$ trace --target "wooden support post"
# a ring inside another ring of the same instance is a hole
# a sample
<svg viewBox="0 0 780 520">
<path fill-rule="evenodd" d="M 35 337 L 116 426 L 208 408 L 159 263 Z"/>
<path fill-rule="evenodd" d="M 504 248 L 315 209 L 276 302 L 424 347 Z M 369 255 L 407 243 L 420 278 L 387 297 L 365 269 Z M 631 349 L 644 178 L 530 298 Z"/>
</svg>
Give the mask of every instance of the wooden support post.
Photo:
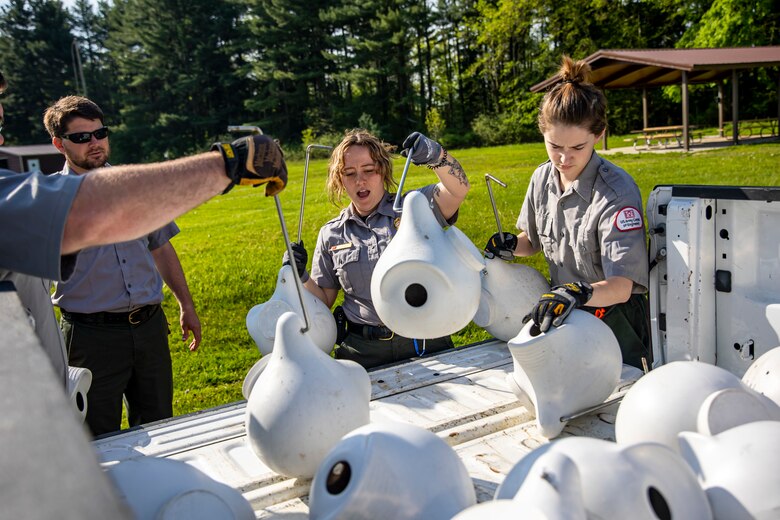
<svg viewBox="0 0 780 520">
<path fill-rule="evenodd" d="M 738 89 L 738 79 L 737 70 L 733 68 L 732 73 L 732 140 L 735 145 L 739 145 L 739 124 Z"/>
<path fill-rule="evenodd" d="M 724 84 L 722 80 L 717 83 L 718 93 L 718 137 L 724 137 L 724 129 L 725 111 L 724 94 L 725 96 L 724 88 Z"/>
<path fill-rule="evenodd" d="M 689 104 L 688 81 L 688 76 L 687 71 L 682 71 L 682 125 L 683 127 L 682 131 L 683 147 L 685 151 L 689 151 Z"/>
</svg>

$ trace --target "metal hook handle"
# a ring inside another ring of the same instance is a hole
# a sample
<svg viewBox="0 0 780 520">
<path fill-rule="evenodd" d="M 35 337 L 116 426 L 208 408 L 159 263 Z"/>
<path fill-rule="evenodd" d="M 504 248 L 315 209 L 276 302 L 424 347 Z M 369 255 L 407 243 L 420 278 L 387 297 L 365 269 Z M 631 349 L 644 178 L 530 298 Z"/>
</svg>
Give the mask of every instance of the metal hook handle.
<svg viewBox="0 0 780 520">
<path fill-rule="evenodd" d="M 396 195 L 393 205 L 393 210 L 401 214 L 403 208 L 401 201 L 403 190 L 403 186 L 411 163 L 411 159 L 414 151 L 417 144 L 417 140 L 409 150 L 406 160 L 404 168 L 398 187 Z"/>
<path fill-rule="evenodd" d="M 310 324 L 307 311 L 304 303 L 303 294 L 304 289 L 296 268 L 294 267 L 292 270 L 299 299 L 303 315 L 304 323 L 304 328 L 301 329 L 301 334 L 306 332 L 310 329 Z M 288 254 L 289 258 L 294 262 L 294 257 L 282 210 L 278 193 L 274 198 L 283 236 Z M 230 125 L 227 132 L 249 132 L 255 134 L 263 135 L 261 128 L 256 126 L 234 125 Z"/>
<path fill-rule="evenodd" d="M 488 192 L 496 222 L 500 239 L 503 246 L 504 241 L 502 229 L 498 212 L 495 201 L 494 196 L 491 185 L 491 180 L 495 182 L 504 188 L 506 188 L 507 184 L 490 174 L 486 172 L 485 177 Z"/>
<path fill-rule="evenodd" d="M 315 144 L 311 144 L 306 147 L 304 173 L 302 192 L 298 225 L 297 240 L 300 244 L 301 239 L 304 210 L 307 184 L 310 155 L 310 151 L 313 149 L 323 149 L 332 150 L 334 147 L 323 145 Z"/>
<path fill-rule="evenodd" d="M 306 332 L 310 329 L 310 324 L 307 311 L 304 303 L 303 292 L 305 290 L 298 274 L 297 268 L 294 265 L 292 270 L 296 288 L 301 306 L 304 320 L 304 328 L 300 330 L 302 334 Z M 283 236 L 289 258 L 294 262 L 294 257 L 282 210 L 279 195 L 274 195 L 274 198 Z"/>
</svg>

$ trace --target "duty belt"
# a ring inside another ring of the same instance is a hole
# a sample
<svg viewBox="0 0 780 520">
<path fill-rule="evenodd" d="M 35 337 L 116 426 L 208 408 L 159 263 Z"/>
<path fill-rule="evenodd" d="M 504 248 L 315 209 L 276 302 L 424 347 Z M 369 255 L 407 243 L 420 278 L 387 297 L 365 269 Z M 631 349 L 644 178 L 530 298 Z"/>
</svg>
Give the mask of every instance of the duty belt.
<svg viewBox="0 0 780 520">
<path fill-rule="evenodd" d="M 123 324 L 138 325 L 143 323 L 153 316 L 156 311 L 160 308 L 160 304 L 152 304 L 137 308 L 128 312 L 107 312 L 85 313 L 71 313 L 62 309 L 62 316 L 68 321 L 91 324 Z"/>
<path fill-rule="evenodd" d="M 349 321 L 347 321 L 347 328 L 348 332 L 359 335 L 368 340 L 375 340 L 388 341 L 394 338 L 394 332 L 383 326 L 378 326 L 359 324 Z"/>
</svg>

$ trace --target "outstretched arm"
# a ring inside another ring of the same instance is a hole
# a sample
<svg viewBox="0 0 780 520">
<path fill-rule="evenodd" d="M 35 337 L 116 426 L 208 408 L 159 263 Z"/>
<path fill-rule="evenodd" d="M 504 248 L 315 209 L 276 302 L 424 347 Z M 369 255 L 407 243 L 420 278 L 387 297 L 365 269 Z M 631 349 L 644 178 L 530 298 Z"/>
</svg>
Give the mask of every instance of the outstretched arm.
<svg viewBox="0 0 780 520">
<path fill-rule="evenodd" d="M 131 240 L 161 227 L 185 212 L 201 204 L 224 190 L 232 182 L 225 174 L 225 164 L 219 152 L 210 152 L 163 163 L 119 166 L 94 170 L 86 174 L 72 205 L 65 227 L 61 250 L 61 255 L 69 254 L 89 246 Z"/>
<path fill-rule="evenodd" d="M 235 185 L 254 186 L 266 184 L 265 195 L 274 195 L 286 187 L 287 171 L 281 148 L 267 135 L 255 135 L 238 139 L 230 143 L 215 143 L 216 151 L 166 162 L 144 165 L 130 165 L 99 169 L 87 173 L 73 201 L 65 227 L 61 250 L 62 255 L 75 252 L 85 247 L 131 240 L 159 228 L 176 217 Z"/>
</svg>

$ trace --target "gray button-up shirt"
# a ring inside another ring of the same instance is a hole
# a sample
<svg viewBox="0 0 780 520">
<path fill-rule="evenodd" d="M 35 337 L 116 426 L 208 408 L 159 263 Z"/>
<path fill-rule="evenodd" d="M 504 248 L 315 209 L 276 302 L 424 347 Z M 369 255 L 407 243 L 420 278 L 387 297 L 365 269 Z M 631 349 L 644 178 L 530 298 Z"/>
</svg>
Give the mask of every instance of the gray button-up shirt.
<svg viewBox="0 0 780 520">
<path fill-rule="evenodd" d="M 139 239 L 109 245 L 87 248 L 79 252 L 79 259 L 73 274 L 67 281 L 58 283 L 51 302 L 67 311 L 80 313 L 109 312 L 126 312 L 145 305 L 161 303 L 163 299 L 161 276 L 157 270 L 151 252 L 165 244 L 180 231 L 173 222 L 156 231 Z M 67 164 L 61 175 L 70 175 Z"/>
<path fill-rule="evenodd" d="M 517 223 L 518 229 L 525 231 L 534 247 L 541 248 L 549 266 L 551 280 L 553 285 L 583 280 L 592 284 L 615 275 L 633 280 L 633 293 L 646 293 L 648 284 L 648 257 L 641 194 L 634 180 L 622 169 L 597 155 L 595 151 L 581 174 L 565 192 L 561 191 L 558 172 L 549 161 L 543 164 L 533 173 Z"/>
<path fill-rule="evenodd" d="M 356 323 L 380 326 L 381 322 L 373 305 L 370 291 L 371 277 L 379 258 L 397 232 L 401 215 L 393 210 L 394 194 L 386 192 L 377 209 L 364 219 L 355 213 L 351 204 L 342 210 L 339 215 L 321 227 L 314 252 L 311 277 L 317 285 L 324 288 L 343 289 L 344 293 L 343 308 L 348 319 Z M 443 225 L 454 224 L 457 219 L 457 211 L 448 222 L 443 217 L 437 205 L 433 202 L 433 211 L 438 221 Z M 418 190 L 432 202 L 435 185 L 429 185 Z"/>
</svg>

